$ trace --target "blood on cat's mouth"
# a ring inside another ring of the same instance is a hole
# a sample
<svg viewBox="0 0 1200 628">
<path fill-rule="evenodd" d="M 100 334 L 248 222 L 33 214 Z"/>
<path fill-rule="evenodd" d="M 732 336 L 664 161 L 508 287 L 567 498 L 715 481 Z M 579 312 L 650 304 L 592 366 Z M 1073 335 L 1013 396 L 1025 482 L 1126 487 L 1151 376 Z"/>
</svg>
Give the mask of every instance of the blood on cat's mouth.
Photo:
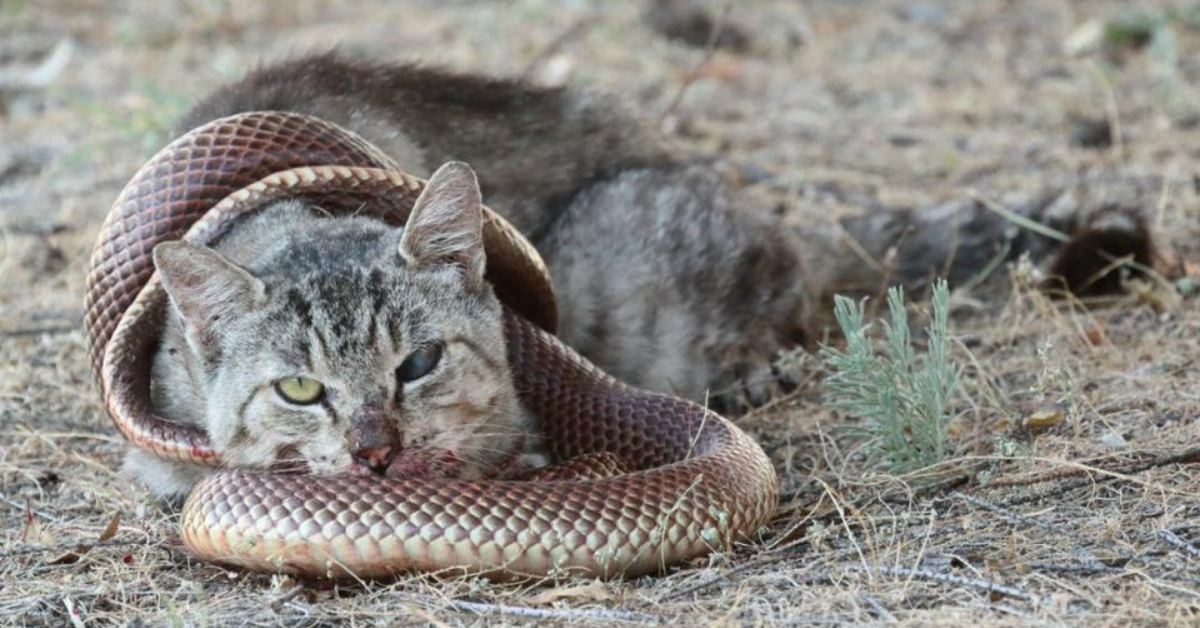
<svg viewBox="0 0 1200 628">
<path fill-rule="evenodd" d="M 462 459 L 454 452 L 448 450 L 425 448 L 407 448 L 389 453 L 391 458 L 384 464 L 378 464 L 381 460 L 360 460 L 357 456 L 351 466 L 351 474 L 360 475 L 401 479 L 432 479 L 457 477 L 463 465 Z"/>
<path fill-rule="evenodd" d="M 418 479 L 449 478 L 456 477 L 459 469 L 462 465 L 461 459 L 453 452 L 448 450 L 424 448 L 420 449 L 406 449 L 399 452 L 388 467 L 385 476 L 392 478 L 411 478 Z"/>
</svg>

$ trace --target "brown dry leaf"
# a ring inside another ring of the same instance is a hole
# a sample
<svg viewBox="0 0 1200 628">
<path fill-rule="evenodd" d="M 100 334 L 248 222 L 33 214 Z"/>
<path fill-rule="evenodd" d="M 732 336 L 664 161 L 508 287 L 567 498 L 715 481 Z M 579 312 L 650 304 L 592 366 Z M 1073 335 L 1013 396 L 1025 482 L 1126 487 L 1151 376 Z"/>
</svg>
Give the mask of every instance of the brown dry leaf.
<svg viewBox="0 0 1200 628">
<path fill-rule="evenodd" d="M 544 606 L 560 600 L 571 600 L 581 602 L 604 602 L 616 600 L 616 596 L 608 586 L 598 580 L 593 582 L 573 586 L 552 588 L 530 598 L 527 603 L 532 606 Z"/>
<path fill-rule="evenodd" d="M 1106 325 L 1102 321 L 1092 318 L 1088 322 L 1084 330 L 1084 336 L 1087 342 L 1093 346 L 1101 346 L 1110 344 L 1107 336 Z"/>
<path fill-rule="evenodd" d="M 82 546 L 74 550 L 70 550 L 59 555 L 48 562 L 51 565 L 67 565 L 77 563 L 88 550 L 90 550 L 90 546 Z"/>
<path fill-rule="evenodd" d="M 71 550 L 65 552 L 50 561 L 49 564 L 54 565 L 58 565 L 73 564 L 77 562 L 95 546 L 93 544 L 85 543 L 81 543 Z M 98 537 L 97 542 L 103 542 L 113 538 L 119 529 L 121 518 L 120 512 L 116 512 L 108 524 Z"/>
<path fill-rule="evenodd" d="M 121 518 L 120 512 L 117 512 L 110 521 L 103 532 L 101 534 L 98 539 L 99 542 L 103 542 L 113 538 L 119 529 Z"/>
<path fill-rule="evenodd" d="M 1049 404 L 1038 409 L 1026 416 L 1023 421 L 1023 426 L 1032 430 L 1037 430 L 1044 429 L 1059 423 L 1066 417 L 1064 408 L 1057 404 Z"/>
</svg>

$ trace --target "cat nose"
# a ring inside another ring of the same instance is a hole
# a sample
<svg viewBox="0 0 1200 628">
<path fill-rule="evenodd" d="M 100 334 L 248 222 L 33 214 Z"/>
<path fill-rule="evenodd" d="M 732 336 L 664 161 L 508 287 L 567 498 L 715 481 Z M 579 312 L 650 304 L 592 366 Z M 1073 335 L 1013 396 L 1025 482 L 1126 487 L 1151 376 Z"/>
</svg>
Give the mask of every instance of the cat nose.
<svg viewBox="0 0 1200 628">
<path fill-rule="evenodd" d="M 377 474 L 384 475 L 397 452 L 402 448 L 403 434 L 394 421 L 375 404 L 365 404 L 351 417 L 352 429 L 353 457 L 356 463 Z"/>
<path fill-rule="evenodd" d="M 379 475 L 385 474 L 395 454 L 396 448 L 389 445 L 384 446 L 364 448 L 357 451 L 353 454 L 354 459 L 357 463 Z"/>
</svg>

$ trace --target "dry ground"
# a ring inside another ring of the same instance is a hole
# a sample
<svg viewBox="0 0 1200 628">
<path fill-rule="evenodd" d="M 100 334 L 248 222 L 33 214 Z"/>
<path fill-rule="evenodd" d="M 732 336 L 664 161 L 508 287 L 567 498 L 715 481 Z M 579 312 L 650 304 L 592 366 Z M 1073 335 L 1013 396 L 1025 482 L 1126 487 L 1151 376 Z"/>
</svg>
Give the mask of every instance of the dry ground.
<svg viewBox="0 0 1200 628">
<path fill-rule="evenodd" d="M 116 474 L 123 445 L 100 408 L 83 355 L 80 302 L 89 247 L 110 201 L 140 162 L 167 140 L 171 122 L 191 100 L 263 59 L 329 46 L 500 74 L 562 75 L 617 92 L 681 144 L 700 151 L 721 151 L 760 175 L 746 192 L 772 200 L 790 220 L 820 220 L 879 201 L 898 206 L 1077 182 L 1138 190 L 1153 224 L 1184 268 L 1193 269 L 1199 255 L 1196 152 L 1200 142 L 1200 37 L 1196 3 L 1104 0 L 834 1 L 739 3 L 727 20 L 746 34 L 747 50 L 714 54 L 667 39 L 645 27 L 636 4 L 525 0 L 508 3 L 304 1 L 285 3 L 65 0 L 3 0 L 0 11 L 0 625 L 134 625 L 695 625 L 1200 626 L 1200 432 L 1200 318 L 1193 297 L 1164 290 L 1082 306 L 1049 301 L 1014 279 L 1010 291 L 958 293 L 954 328 L 964 383 L 957 401 L 956 454 L 932 488 L 920 477 L 889 477 L 872 472 L 821 397 L 818 363 L 800 360 L 799 368 L 814 378 L 794 395 L 739 420 L 766 447 L 784 479 L 783 511 L 759 542 L 665 576 L 626 582 L 527 587 L 424 577 L 325 588 L 216 568 L 190 559 L 178 546 L 172 520 Z M 1089 47 L 1088 27 L 1134 15 L 1158 19 L 1153 38 Z M 1022 419 L 1049 402 L 1065 410 L 1062 420 L 1038 432 L 1022 428 Z M 57 46 L 71 47 L 60 73 L 46 62 Z M 118 516 L 111 540 L 94 543 Z M 1116 131 L 1107 145 L 1096 128 Z"/>
</svg>

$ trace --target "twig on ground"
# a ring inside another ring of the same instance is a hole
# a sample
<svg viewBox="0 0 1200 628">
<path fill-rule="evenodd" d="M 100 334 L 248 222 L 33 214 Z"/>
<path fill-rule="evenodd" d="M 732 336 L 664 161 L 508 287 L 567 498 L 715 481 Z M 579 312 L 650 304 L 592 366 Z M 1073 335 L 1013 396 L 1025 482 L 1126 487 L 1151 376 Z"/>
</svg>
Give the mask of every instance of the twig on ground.
<svg viewBox="0 0 1200 628">
<path fill-rule="evenodd" d="M 1059 467 L 1040 474 L 1020 476 L 993 478 L 989 480 L 982 486 L 986 489 L 1015 488 L 1024 487 L 1077 477 L 1091 473 L 1091 468 L 1082 466 L 1072 466 L 1068 467 Z"/>
<path fill-rule="evenodd" d="M 1123 468 L 1112 470 L 1108 470 L 1090 466 L 1075 466 L 1068 472 L 1056 470 L 1048 480 L 1077 475 L 1089 474 L 1087 477 L 1072 481 L 1067 481 L 1044 492 L 1015 497 L 1002 503 L 1001 507 L 1010 508 L 1014 506 L 1042 500 L 1052 496 L 1066 493 L 1078 488 L 1124 479 L 1150 469 L 1175 464 L 1193 464 L 1200 463 L 1200 445 L 1183 451 L 1179 453 L 1155 458 L 1145 461 L 1133 463 Z M 1045 480 L 1039 475 L 1035 480 L 1025 483 L 1004 484 L 990 483 L 985 487 L 1035 484 Z M 1092 477 L 1098 473 L 1101 477 Z"/>
<path fill-rule="evenodd" d="M 877 599 L 873 596 L 865 594 L 860 597 L 878 618 L 894 624 L 898 619 Z"/>
<path fill-rule="evenodd" d="M 1007 508 L 990 502 L 981 498 L 964 494 L 958 491 L 953 491 L 950 496 L 962 500 L 972 505 L 997 514 L 1006 520 L 1013 523 L 1035 527 L 1042 529 L 1053 534 L 1066 537 L 1084 545 L 1093 545 L 1095 541 L 1069 530 L 1063 529 L 1035 518 L 1019 513 Z M 1109 547 L 1126 558 L 1132 557 L 1134 553 L 1115 547 Z"/>
<path fill-rule="evenodd" d="M 63 519 L 55 516 L 43 510 L 31 509 L 28 504 L 16 502 L 0 494 L 0 502 L 4 502 L 13 508 L 23 513 L 27 512 L 31 512 L 36 516 L 47 521 L 57 524 L 63 523 Z M 0 556 L 4 556 L 1 552 Z"/>
<path fill-rule="evenodd" d="M 702 58 L 687 71 L 682 82 L 665 109 L 659 116 L 657 128 L 661 128 L 670 115 L 677 109 L 687 91 L 694 82 L 700 78 L 703 68 L 714 58 L 717 48 L 717 44 L 721 33 L 725 28 L 729 7 L 725 7 L 714 22 L 708 38 Z"/>
<path fill-rule="evenodd" d="M 834 228 L 838 230 L 837 241 L 845 245 L 853 255 L 881 276 L 881 286 L 890 285 L 894 274 L 894 264 L 887 265 L 882 261 L 876 259 L 862 244 L 856 237 L 849 232 L 841 222 L 834 222 Z M 885 288 L 876 295 L 884 293 Z"/>
<path fill-rule="evenodd" d="M 966 586 L 985 590 L 991 593 L 1024 600 L 1036 605 L 1040 603 L 1040 599 L 1034 595 L 1013 587 L 978 578 L 970 578 L 909 567 L 869 566 L 853 564 L 846 565 L 848 570 L 865 574 L 869 576 L 878 575 L 887 575 L 899 577 L 913 578 Z"/>
<path fill-rule="evenodd" d="M 1032 570 L 1044 572 L 1053 572 L 1065 574 L 1072 574 L 1091 575 L 1103 573 L 1120 573 L 1122 570 L 1094 561 L 1087 562 L 1065 563 L 1049 563 L 1043 562 L 1029 563 L 1027 566 Z"/>
<path fill-rule="evenodd" d="M 1026 611 L 1009 604 L 995 603 L 997 604 L 988 604 L 987 608 L 995 609 L 1008 614 L 1026 619 L 1033 619 L 1033 615 Z M 1055 623 L 1053 625 L 1060 626 L 1063 624 Z"/>
<path fill-rule="evenodd" d="M 83 613 L 82 609 L 76 605 L 70 596 L 64 596 L 62 600 L 68 616 L 74 628 L 85 628 L 85 624 L 82 617 Z"/>
<path fill-rule="evenodd" d="M 937 480 L 929 484 L 923 484 L 912 487 L 907 494 L 908 498 L 904 500 L 888 494 L 868 496 L 867 500 L 905 506 L 911 506 L 915 500 L 926 497 L 934 497 L 945 494 L 949 490 L 964 486 L 971 482 L 979 469 L 969 468 L 961 472 Z M 936 467 L 944 467 L 961 461 L 949 460 Z"/>
<path fill-rule="evenodd" d="M 1200 549 L 1181 538 L 1172 531 L 1164 528 L 1157 531 L 1157 536 L 1166 542 L 1194 558 L 1200 558 Z"/>
<path fill-rule="evenodd" d="M 586 16 L 577 20 L 565 29 L 534 55 L 520 72 L 520 76 L 525 79 L 530 78 L 538 66 L 558 53 L 568 42 L 578 39 L 585 31 L 593 26 L 596 21 L 595 16 Z"/>
<path fill-rule="evenodd" d="M 841 499 L 840 495 L 835 494 L 834 489 L 826 483 L 818 479 L 818 480 L 824 487 L 838 515 L 837 519 L 846 535 L 846 538 L 852 549 L 862 563 L 867 564 L 867 559 L 859 542 L 859 540 L 852 527 Z"/>
<path fill-rule="evenodd" d="M 591 609 L 571 608 L 538 608 L 476 602 L 461 600 L 449 600 L 448 605 L 457 609 L 482 615 L 489 613 L 498 613 L 523 617 L 577 620 L 584 619 L 617 621 L 666 623 L 670 618 L 646 613 L 598 608 Z"/>
<path fill-rule="evenodd" d="M 1048 238 L 1065 243 L 1070 241 L 1070 236 L 1063 232 L 1021 215 L 974 189 L 968 189 L 967 195 L 987 209 L 999 215 L 1008 221 L 1018 226 Z"/>
<path fill-rule="evenodd" d="M 302 583 L 298 583 L 280 595 L 271 600 L 269 604 L 270 608 L 278 613 L 283 607 L 283 606 L 308 591 L 308 587 Z"/>
<path fill-rule="evenodd" d="M 757 568 L 772 564 L 783 562 L 789 558 L 789 554 L 781 553 L 774 556 L 762 557 L 744 562 L 713 577 L 696 584 L 676 590 L 664 596 L 662 600 L 671 601 L 681 599 L 693 594 L 713 587 L 736 576 Z"/>
<path fill-rule="evenodd" d="M 1104 94 L 1105 113 L 1112 137 L 1111 152 L 1113 156 L 1119 159 L 1125 155 L 1124 136 L 1120 118 L 1115 86 L 1107 74 L 1096 63 L 1090 66 L 1092 76 L 1100 85 Z"/>
<path fill-rule="evenodd" d="M 48 545 L 30 545 L 19 547 L 8 548 L 0 551 L 0 560 L 20 556 L 44 553 L 60 553 L 79 550 L 83 548 L 90 549 L 112 547 L 140 547 L 161 545 L 160 541 L 144 539 L 140 540 L 109 540 L 105 541 L 87 540 L 70 541 Z"/>
</svg>

